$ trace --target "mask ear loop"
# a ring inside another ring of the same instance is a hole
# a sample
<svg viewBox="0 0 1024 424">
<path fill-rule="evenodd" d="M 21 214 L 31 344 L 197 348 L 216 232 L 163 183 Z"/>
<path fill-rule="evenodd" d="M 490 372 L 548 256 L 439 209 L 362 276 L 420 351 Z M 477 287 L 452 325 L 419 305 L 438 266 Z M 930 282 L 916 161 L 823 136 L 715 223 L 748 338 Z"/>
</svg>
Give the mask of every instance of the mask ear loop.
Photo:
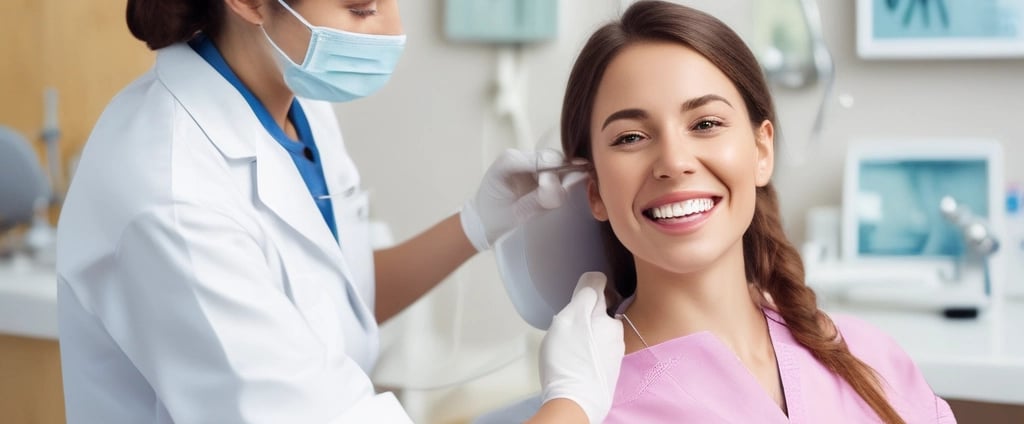
<svg viewBox="0 0 1024 424">
<path fill-rule="evenodd" d="M 283 0 L 278 0 L 279 5 L 280 4 L 296 18 L 311 31 L 316 27 L 310 23 L 296 11 L 292 8 Z"/>
<path fill-rule="evenodd" d="M 286 60 L 291 64 L 297 67 L 301 67 L 302 65 L 294 62 L 273 40 L 269 34 L 266 30 L 262 23 L 258 25 L 263 33 L 266 39 L 270 44 L 273 49 L 278 53 L 278 57 L 277 61 Z M 284 68 L 283 66 L 279 66 L 283 72 Z M 305 63 L 305 60 L 302 62 Z"/>
<path fill-rule="evenodd" d="M 283 0 L 278 0 L 278 3 L 302 24 L 306 27 L 310 34 L 309 42 L 306 53 L 301 64 L 297 63 L 280 48 L 273 40 L 265 29 L 261 23 L 260 27 L 266 37 L 274 48 L 285 58 L 291 63 L 297 66 L 301 67 L 308 63 L 311 54 L 315 31 L 316 27 L 309 22 Z"/>
</svg>

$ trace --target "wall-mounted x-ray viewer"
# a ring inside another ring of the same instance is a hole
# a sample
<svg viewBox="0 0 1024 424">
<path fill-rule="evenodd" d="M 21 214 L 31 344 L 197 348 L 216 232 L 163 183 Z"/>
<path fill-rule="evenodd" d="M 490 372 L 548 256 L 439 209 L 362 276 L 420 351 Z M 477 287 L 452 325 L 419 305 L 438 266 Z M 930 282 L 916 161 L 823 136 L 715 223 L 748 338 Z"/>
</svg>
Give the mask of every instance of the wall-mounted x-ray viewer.
<svg viewBox="0 0 1024 424">
<path fill-rule="evenodd" d="M 960 59 L 1024 57 L 1024 0 L 857 0 L 857 50 L 860 57 L 870 59 Z"/>
<path fill-rule="evenodd" d="M 998 277 L 992 262 L 1004 224 L 1003 197 L 1004 178 L 1001 148 L 996 141 L 971 139 L 967 140 L 884 140 L 853 144 L 848 152 L 844 180 L 841 233 L 843 262 L 864 271 L 865 276 L 875 275 L 888 276 L 876 278 L 865 277 L 864 285 L 882 289 L 881 295 L 900 295 L 888 290 L 900 286 L 934 290 L 933 301 L 968 307 L 984 306 Z"/>
<path fill-rule="evenodd" d="M 516 44 L 554 39 L 557 35 L 558 9 L 558 1 L 548 0 L 445 0 L 445 34 L 450 40 L 459 41 L 494 43 L 511 43 Z"/>
</svg>

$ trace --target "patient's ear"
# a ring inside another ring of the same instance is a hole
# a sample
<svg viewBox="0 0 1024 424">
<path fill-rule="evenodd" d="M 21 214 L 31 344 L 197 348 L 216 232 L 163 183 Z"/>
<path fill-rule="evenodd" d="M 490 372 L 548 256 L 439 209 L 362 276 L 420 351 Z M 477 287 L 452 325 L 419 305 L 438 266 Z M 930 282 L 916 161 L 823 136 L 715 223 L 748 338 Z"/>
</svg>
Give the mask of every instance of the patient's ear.
<svg viewBox="0 0 1024 424">
<path fill-rule="evenodd" d="M 607 210 L 606 209 L 594 178 L 592 176 L 587 183 L 587 191 L 591 212 L 595 219 L 603 222 L 608 220 Z"/>
<path fill-rule="evenodd" d="M 764 120 L 756 132 L 757 161 L 755 175 L 756 186 L 761 187 L 765 186 L 770 182 L 774 169 L 774 128 L 771 120 Z"/>
</svg>

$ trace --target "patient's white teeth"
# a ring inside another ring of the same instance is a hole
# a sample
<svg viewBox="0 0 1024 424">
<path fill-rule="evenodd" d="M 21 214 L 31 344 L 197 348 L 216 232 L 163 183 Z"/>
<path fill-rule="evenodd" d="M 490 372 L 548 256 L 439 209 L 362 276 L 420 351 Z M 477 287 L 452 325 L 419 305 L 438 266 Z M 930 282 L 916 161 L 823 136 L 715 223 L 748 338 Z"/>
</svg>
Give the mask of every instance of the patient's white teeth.
<svg viewBox="0 0 1024 424">
<path fill-rule="evenodd" d="M 691 214 L 704 212 L 710 210 L 714 205 L 713 199 L 703 198 L 701 199 L 692 199 L 656 207 L 652 208 L 650 214 L 657 219 L 668 219 L 686 216 Z"/>
</svg>

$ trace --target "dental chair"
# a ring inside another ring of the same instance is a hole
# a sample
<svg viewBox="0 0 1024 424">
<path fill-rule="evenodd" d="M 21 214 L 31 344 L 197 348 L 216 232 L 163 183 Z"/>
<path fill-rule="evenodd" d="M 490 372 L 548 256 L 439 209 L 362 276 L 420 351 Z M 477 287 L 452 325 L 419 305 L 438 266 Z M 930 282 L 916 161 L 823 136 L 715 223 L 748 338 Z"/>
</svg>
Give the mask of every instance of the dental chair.
<svg viewBox="0 0 1024 424">
<path fill-rule="evenodd" d="M 13 129 L 0 125 L 0 236 L 18 225 L 31 223 L 38 210 L 48 208 L 51 196 L 50 183 L 28 141 Z M 0 242 L 0 256 L 5 255 L 5 247 Z M 14 250 L 16 246 L 9 246 L 6 250 Z"/>
</svg>

